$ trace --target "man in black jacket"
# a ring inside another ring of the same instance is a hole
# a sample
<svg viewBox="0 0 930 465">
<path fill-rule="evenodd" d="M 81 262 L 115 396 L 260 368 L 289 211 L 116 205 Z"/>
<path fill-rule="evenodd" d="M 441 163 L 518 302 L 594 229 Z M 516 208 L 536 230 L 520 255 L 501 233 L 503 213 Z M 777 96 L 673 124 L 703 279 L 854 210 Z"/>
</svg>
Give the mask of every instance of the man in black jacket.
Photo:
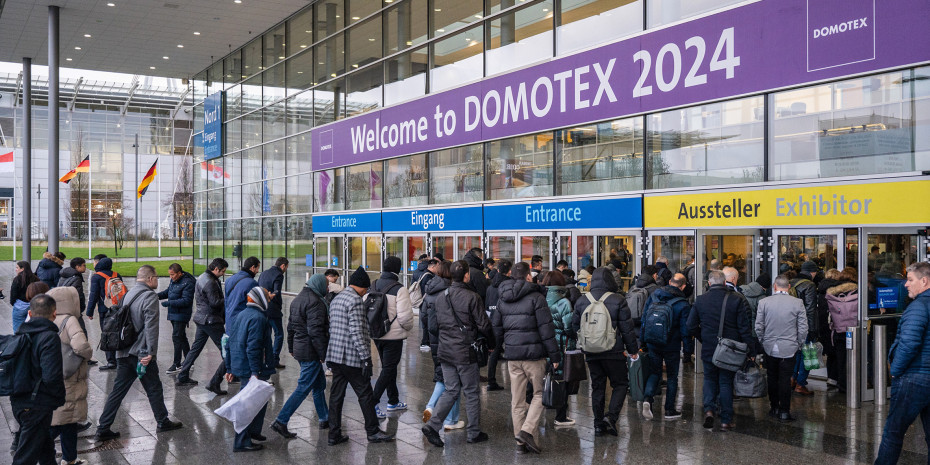
<svg viewBox="0 0 930 465">
<path fill-rule="evenodd" d="M 83 314 L 86 308 L 86 298 L 83 285 L 84 281 L 83 273 L 86 273 L 86 260 L 80 257 L 77 257 L 70 260 L 69 267 L 63 269 L 60 273 L 60 278 L 58 282 L 58 287 L 69 286 L 74 287 L 78 292 L 81 313 Z M 80 322 L 82 329 L 86 329 L 82 318 Z"/>
<path fill-rule="evenodd" d="M 486 300 L 486 294 L 489 283 L 483 272 L 483 252 L 481 248 L 476 247 L 469 250 L 463 259 L 468 264 L 470 277 L 468 286 L 479 295 L 482 301 Z"/>
<path fill-rule="evenodd" d="M 531 269 L 527 263 L 521 261 L 511 268 L 511 280 L 504 281 L 499 287 L 500 297 L 492 322 L 496 339 L 503 340 L 504 354 L 507 359 L 511 383 L 511 413 L 515 438 L 518 445 L 538 454 L 540 449 L 534 438 L 541 418 L 545 410 L 542 404 L 543 379 L 546 373 L 547 356 L 555 370 L 561 361 L 561 353 L 555 338 L 555 331 L 550 310 L 545 297 L 538 285 L 532 282 Z M 528 382 L 533 386 L 532 404 L 526 404 L 526 391 Z"/>
<path fill-rule="evenodd" d="M 436 321 L 439 336 L 438 353 L 446 389 L 438 400 L 435 410 L 429 421 L 421 430 L 429 442 L 441 448 L 444 444 L 438 433 L 445 419 L 458 399 L 460 393 L 464 393 L 468 421 L 467 428 L 467 443 L 477 443 L 487 441 L 489 436 L 480 430 L 480 414 L 479 367 L 470 346 L 479 333 L 488 339 L 490 348 L 494 346 L 494 336 L 485 309 L 483 301 L 468 285 L 471 278 L 469 264 L 462 259 L 452 264 L 451 269 L 452 285 L 438 297 L 435 304 Z"/>
<path fill-rule="evenodd" d="M 99 310 L 100 315 L 99 322 L 102 331 L 103 322 L 107 313 L 108 309 L 104 303 L 106 292 L 105 288 L 107 279 L 119 275 L 112 270 L 113 261 L 105 255 L 99 254 L 93 258 L 94 262 L 94 273 L 90 278 L 90 288 L 86 316 L 93 321 L 95 308 Z M 117 369 L 117 360 L 115 351 L 105 351 L 107 364 L 99 367 L 100 371 L 111 370 Z"/>
<path fill-rule="evenodd" d="M 426 294 L 425 290 L 429 282 L 436 274 L 440 263 L 439 260 L 431 259 L 425 254 L 421 256 L 417 271 L 415 271 L 412 278 L 415 282 L 419 282 L 419 289 L 424 297 Z M 419 309 L 419 314 L 421 333 L 421 339 L 420 352 L 430 352 L 430 346 L 427 313 L 421 304 Z"/>
<path fill-rule="evenodd" d="M 819 320 L 817 315 L 818 299 L 817 286 L 814 282 L 814 278 L 819 272 L 819 266 L 814 261 L 805 261 L 801 266 L 801 271 L 791 283 L 792 288 L 796 291 L 796 296 L 802 300 L 805 308 L 808 322 L 808 334 L 805 342 L 817 342 L 819 327 Z M 794 392 L 804 396 L 814 396 L 812 392 L 806 387 L 809 370 L 805 369 L 802 355 L 800 350 L 797 355 L 794 373 L 792 379 L 796 385 Z"/>
<path fill-rule="evenodd" d="M 722 431 L 730 431 L 733 427 L 733 387 L 735 372 L 718 368 L 712 362 L 714 352 L 717 344 L 722 312 L 724 317 L 723 337 L 748 344 L 749 356 L 754 358 L 757 342 L 751 332 L 749 320 L 750 312 L 747 301 L 728 289 L 725 284 L 725 274 L 721 271 L 713 270 L 708 273 L 709 290 L 696 299 L 687 323 L 688 333 L 697 338 L 702 344 L 701 358 L 705 368 L 703 390 L 704 428 L 713 428 L 718 402 Z"/>
<path fill-rule="evenodd" d="M 194 295 L 197 309 L 193 317 L 196 328 L 195 338 L 192 346 L 181 366 L 178 374 L 176 386 L 193 386 L 199 383 L 190 379 L 190 369 L 210 339 L 222 353 L 222 337 L 225 332 L 224 325 L 225 321 L 224 296 L 219 278 L 224 275 L 229 263 L 221 258 L 215 258 L 208 266 L 207 270 L 197 279 L 194 291 Z M 223 377 L 226 372 L 225 364 L 222 359 L 206 389 L 220 396 L 228 394 L 221 387 Z"/>
<path fill-rule="evenodd" d="M 325 395 L 326 380 L 322 365 L 326 358 L 326 352 L 329 341 L 329 324 L 328 309 L 323 299 L 327 292 L 327 280 L 323 274 L 313 274 L 291 304 L 288 326 L 288 345 L 290 353 L 300 364 L 300 372 L 297 387 L 288 399 L 272 425 L 272 429 L 286 439 L 297 437 L 295 433 L 290 432 L 287 427 L 290 418 L 305 399 L 312 392 L 320 429 L 327 429 L 329 415 Z"/>
<path fill-rule="evenodd" d="M 50 433 L 53 411 L 65 403 L 65 389 L 62 368 L 61 345 L 57 327 L 53 322 L 56 316 L 55 300 L 43 293 L 31 299 L 29 312 L 30 320 L 22 324 L 16 334 L 26 334 L 31 339 L 34 360 L 38 360 L 39 382 L 35 397 L 31 393 L 11 396 L 10 400 L 14 416 L 20 427 L 18 444 L 13 456 L 13 464 L 57 464 L 54 441 Z"/>
<path fill-rule="evenodd" d="M 289 260 L 284 257 L 278 257 L 274 265 L 261 274 L 258 281 L 259 285 L 268 291 L 271 296 L 267 312 L 268 320 L 274 333 L 273 340 L 273 346 L 276 368 L 281 369 L 285 368 L 280 362 L 280 354 L 283 347 L 284 337 L 282 304 L 283 306 L 282 290 L 284 277 L 289 265 Z"/>
<path fill-rule="evenodd" d="M 595 425 L 595 436 L 602 436 L 606 434 L 617 436 L 616 424 L 626 396 L 629 384 L 626 357 L 637 361 L 639 346 L 629 308 L 623 295 L 618 292 L 618 285 L 609 268 L 596 268 L 590 280 L 590 291 L 576 303 L 572 320 L 572 332 L 577 334 L 581 326 L 582 317 L 586 309 L 592 303 L 591 299 L 603 302 L 610 315 L 612 323 L 616 328 L 616 342 L 612 349 L 597 353 L 585 352 L 585 358 L 590 372 L 592 393 L 591 401 Z M 606 384 L 609 379 L 612 390 L 611 399 L 605 416 L 604 412 L 606 393 Z"/>
<path fill-rule="evenodd" d="M 500 259 L 497 263 L 497 272 L 492 280 L 490 285 L 487 290 L 487 298 L 486 300 L 488 317 L 493 319 L 493 315 L 497 313 L 497 309 L 499 300 L 499 286 L 504 282 L 511 279 L 511 271 L 513 263 L 506 259 Z M 497 338 L 496 344 L 493 351 L 489 357 L 487 374 L 488 381 L 487 392 L 503 390 L 505 388 L 499 385 L 496 380 L 498 372 L 498 364 L 500 361 L 503 350 L 501 338 Z"/>
<path fill-rule="evenodd" d="M 170 279 L 168 288 L 157 293 L 158 299 L 163 300 L 160 305 L 168 309 L 167 318 L 172 326 L 172 339 L 174 351 L 173 364 L 166 370 L 166 374 L 175 374 L 179 372 L 185 356 L 190 352 L 190 343 L 187 336 L 186 330 L 192 317 L 196 279 L 189 273 L 185 272 L 179 263 L 171 263 L 168 273 Z"/>
</svg>

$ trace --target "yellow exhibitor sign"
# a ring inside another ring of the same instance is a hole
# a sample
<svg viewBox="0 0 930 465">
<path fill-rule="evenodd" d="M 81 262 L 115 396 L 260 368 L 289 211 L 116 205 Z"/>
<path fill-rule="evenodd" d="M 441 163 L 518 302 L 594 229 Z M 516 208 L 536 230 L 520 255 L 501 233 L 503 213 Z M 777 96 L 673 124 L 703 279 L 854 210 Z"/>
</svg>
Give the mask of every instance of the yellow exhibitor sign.
<svg viewBox="0 0 930 465">
<path fill-rule="evenodd" d="M 670 195 L 645 196 L 644 201 L 644 222 L 646 228 L 719 227 L 814 226 L 920 224 L 930 224 L 930 180 L 789 188 L 772 188 L 756 190 Z"/>
</svg>

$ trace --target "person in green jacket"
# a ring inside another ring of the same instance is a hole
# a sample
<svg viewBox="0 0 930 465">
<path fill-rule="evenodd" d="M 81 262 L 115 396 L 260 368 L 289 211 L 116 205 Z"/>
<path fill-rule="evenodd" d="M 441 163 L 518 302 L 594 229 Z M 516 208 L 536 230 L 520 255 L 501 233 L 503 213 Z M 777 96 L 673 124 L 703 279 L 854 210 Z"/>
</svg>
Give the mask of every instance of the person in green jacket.
<svg viewBox="0 0 930 465">
<path fill-rule="evenodd" d="M 550 272 L 545 274 L 542 283 L 546 290 L 546 300 L 551 312 L 556 335 L 556 340 L 563 355 L 563 360 L 565 351 L 576 349 L 576 341 L 569 336 L 573 314 L 572 305 L 568 298 L 568 291 L 565 286 L 566 282 L 564 276 L 561 272 Z M 565 406 L 556 410 L 555 425 L 561 427 L 574 426 L 575 421 L 567 416 L 567 401 Z M 568 392 L 576 392 L 578 387 L 569 385 Z M 556 373 L 561 374 L 561 368 Z"/>
</svg>

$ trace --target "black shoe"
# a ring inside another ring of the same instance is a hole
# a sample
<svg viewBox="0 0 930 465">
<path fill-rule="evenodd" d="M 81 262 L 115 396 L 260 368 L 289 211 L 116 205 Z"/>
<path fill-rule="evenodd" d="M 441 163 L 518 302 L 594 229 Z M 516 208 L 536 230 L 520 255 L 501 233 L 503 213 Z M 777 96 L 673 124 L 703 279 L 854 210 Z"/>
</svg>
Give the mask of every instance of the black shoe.
<svg viewBox="0 0 930 465">
<path fill-rule="evenodd" d="M 88 421 L 88 422 L 81 424 L 78 425 L 78 429 L 77 432 L 79 433 L 87 430 L 92 426 L 92 422 Z"/>
<path fill-rule="evenodd" d="M 601 437 L 605 435 L 606 434 L 605 423 L 603 422 L 597 422 L 595 425 L 595 437 Z"/>
<path fill-rule="evenodd" d="M 324 430 L 329 429 L 329 422 L 327 421 L 320 421 L 318 425 L 319 429 Z"/>
<path fill-rule="evenodd" d="M 666 410 L 664 415 L 664 419 L 669 420 L 674 419 L 678 419 L 682 417 L 682 412 L 674 409 L 670 410 Z"/>
<path fill-rule="evenodd" d="M 515 452 L 518 454 L 525 454 L 528 452 L 526 448 L 523 444 L 518 443 L 516 446 Z"/>
<path fill-rule="evenodd" d="M 290 439 L 295 438 L 297 434 L 290 432 L 285 424 L 281 423 L 275 420 L 271 426 L 271 429 L 286 439 Z"/>
<path fill-rule="evenodd" d="M 791 422 L 796 421 L 796 418 L 790 415 L 791 414 L 787 411 L 783 411 L 778 415 L 778 420 L 783 423 L 787 423 Z"/>
<path fill-rule="evenodd" d="M 703 422 L 703 427 L 706 429 L 712 429 L 714 424 L 714 417 L 713 413 L 709 412 L 708 411 L 705 415 Z"/>
<path fill-rule="evenodd" d="M 732 424 L 721 424 L 720 429 L 721 432 L 728 432 L 732 431 L 735 425 L 731 423 Z"/>
<path fill-rule="evenodd" d="M 228 392 L 224 390 L 223 390 L 218 386 L 208 386 L 206 389 L 211 392 L 217 395 L 218 396 L 224 396 L 228 394 Z"/>
<path fill-rule="evenodd" d="M 175 364 L 173 364 L 166 370 L 166 374 L 176 374 L 180 372 L 181 371 L 179 367 Z"/>
<path fill-rule="evenodd" d="M 250 452 L 259 451 L 263 449 L 265 447 L 261 444 L 254 444 L 252 445 L 240 448 L 234 448 L 234 452 Z"/>
<path fill-rule="evenodd" d="M 100 366 L 98 369 L 101 371 L 115 370 L 118 366 L 115 364 L 109 364 L 108 362 L 108 364 Z"/>
<path fill-rule="evenodd" d="M 489 436 L 484 432 L 479 432 L 479 434 L 473 438 L 469 438 L 467 439 L 467 443 L 478 443 L 485 442 L 489 440 Z"/>
<path fill-rule="evenodd" d="M 530 451 L 539 454 L 541 450 L 534 440 L 533 435 L 521 430 L 516 438 L 517 442 L 523 445 Z"/>
<path fill-rule="evenodd" d="M 768 413 L 768 416 L 777 419 L 780 413 L 780 410 L 774 407 L 772 407 Z"/>
<path fill-rule="evenodd" d="M 159 424 L 156 430 L 159 433 L 166 432 L 179 429 L 183 427 L 182 423 L 178 421 L 172 421 L 169 419 Z"/>
<path fill-rule="evenodd" d="M 504 387 L 499 385 L 495 382 L 488 384 L 487 389 L 488 392 L 504 390 Z"/>
<path fill-rule="evenodd" d="M 618 430 L 617 430 L 615 425 L 615 421 L 606 421 L 604 425 L 605 432 L 610 435 L 615 437 L 618 436 Z"/>
<path fill-rule="evenodd" d="M 367 437 L 369 443 L 375 443 L 392 442 L 395 440 L 394 436 L 379 430 L 377 434 L 371 435 Z"/>
<path fill-rule="evenodd" d="M 425 424 L 421 429 L 421 431 L 424 435 L 429 443 L 437 447 L 443 447 L 444 443 L 441 438 L 438 432 L 429 426 Z"/>
<path fill-rule="evenodd" d="M 335 438 L 331 437 L 328 440 L 328 445 L 333 446 L 349 441 L 349 437 L 345 435 L 342 435 Z"/>
<path fill-rule="evenodd" d="M 95 441 L 101 442 L 119 438 L 121 433 L 115 432 L 109 429 L 103 430 L 98 430 L 94 437 Z"/>
<path fill-rule="evenodd" d="M 87 361 L 88 366 L 93 366 L 98 365 L 99 362 L 96 360 L 95 360 L 92 359 Z"/>
<path fill-rule="evenodd" d="M 285 369 L 286 367 L 282 364 L 278 363 L 275 367 L 277 369 Z"/>
<path fill-rule="evenodd" d="M 267 441 L 267 437 L 259 433 L 259 434 L 250 435 L 250 439 L 254 441 L 263 442 Z"/>
<path fill-rule="evenodd" d="M 190 387 L 198 385 L 199 383 L 198 381 L 190 379 L 186 379 L 186 380 L 176 382 L 176 387 Z"/>
</svg>

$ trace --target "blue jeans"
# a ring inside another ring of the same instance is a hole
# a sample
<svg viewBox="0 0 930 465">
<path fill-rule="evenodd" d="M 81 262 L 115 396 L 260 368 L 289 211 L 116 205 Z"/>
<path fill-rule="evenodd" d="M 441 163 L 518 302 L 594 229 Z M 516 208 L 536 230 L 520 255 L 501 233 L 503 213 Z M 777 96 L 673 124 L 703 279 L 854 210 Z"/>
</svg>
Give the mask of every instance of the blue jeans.
<svg viewBox="0 0 930 465">
<path fill-rule="evenodd" d="M 704 372 L 703 395 L 703 411 L 720 415 L 721 423 L 732 424 L 733 416 L 733 394 L 734 380 L 736 372 L 720 369 L 714 365 L 708 360 L 704 360 L 705 374 Z M 720 406 L 719 413 L 717 406 L 718 396 Z"/>
<path fill-rule="evenodd" d="M 240 433 L 236 433 L 234 441 L 234 448 L 239 449 L 253 446 L 252 440 L 252 436 L 261 434 L 263 423 L 267 408 L 267 403 L 259 412 L 250 424 L 242 431 Z M 245 389 L 248 383 L 252 379 L 249 377 L 241 377 L 241 389 Z"/>
<path fill-rule="evenodd" d="M 660 349 L 650 345 L 648 354 L 651 367 L 650 374 L 646 381 L 645 392 L 645 396 L 651 400 L 656 395 L 661 379 L 663 362 L 665 363 L 667 378 L 667 387 L 664 405 L 666 411 L 674 410 L 678 386 L 678 378 L 680 359 L 680 354 L 677 343 L 672 351 L 664 348 Z"/>
<path fill-rule="evenodd" d="M 444 382 L 435 382 L 434 390 L 427 404 L 427 408 L 434 409 L 438 400 L 442 394 L 446 390 Z M 460 403 L 461 397 L 459 397 L 453 405 L 443 424 L 449 425 L 457 423 L 459 421 L 460 407 Z"/>
<path fill-rule="evenodd" d="M 313 361 L 311 362 L 299 362 L 300 368 L 300 373 L 297 386 L 294 392 L 291 394 L 276 418 L 277 422 L 287 425 L 291 417 L 297 409 L 312 391 L 313 395 L 314 404 L 319 421 L 328 421 L 329 416 L 329 412 L 325 396 L 326 380 L 322 365 L 319 361 Z"/>
<path fill-rule="evenodd" d="M 284 341 L 284 334 L 282 318 L 269 318 L 268 320 L 274 333 L 273 340 L 274 361 L 277 365 L 280 361 L 280 355 Z"/>
<path fill-rule="evenodd" d="M 930 375 L 926 374 L 907 373 L 892 379 L 890 408 L 886 421 L 878 454 L 875 465 L 897 464 L 901 453 L 904 436 L 911 424 L 920 416 L 928 447 L 930 447 Z"/>
</svg>

